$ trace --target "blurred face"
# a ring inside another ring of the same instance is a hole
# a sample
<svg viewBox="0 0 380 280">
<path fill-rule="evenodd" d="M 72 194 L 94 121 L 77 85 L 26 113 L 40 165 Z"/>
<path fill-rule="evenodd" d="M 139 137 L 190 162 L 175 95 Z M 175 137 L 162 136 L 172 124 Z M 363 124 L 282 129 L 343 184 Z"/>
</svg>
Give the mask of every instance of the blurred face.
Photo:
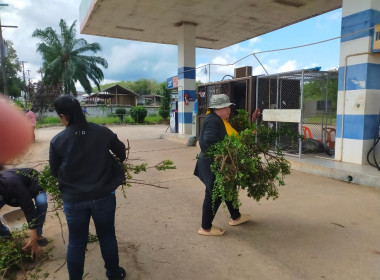
<svg viewBox="0 0 380 280">
<path fill-rule="evenodd" d="M 214 109 L 214 112 L 220 117 L 225 120 L 228 120 L 231 110 L 231 108 L 229 107 L 224 107 L 226 108 Z"/>
</svg>

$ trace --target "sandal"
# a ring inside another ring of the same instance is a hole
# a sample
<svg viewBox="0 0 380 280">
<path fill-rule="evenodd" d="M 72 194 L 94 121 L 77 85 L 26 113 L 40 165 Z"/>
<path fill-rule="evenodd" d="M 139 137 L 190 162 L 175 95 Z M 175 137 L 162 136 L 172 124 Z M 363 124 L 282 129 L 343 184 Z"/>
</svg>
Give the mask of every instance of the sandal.
<svg viewBox="0 0 380 280">
<path fill-rule="evenodd" d="M 244 223 L 250 220 L 250 215 L 246 214 L 241 214 L 240 218 L 236 220 L 231 220 L 229 221 L 229 225 L 234 226 L 236 226 Z"/>
<path fill-rule="evenodd" d="M 200 235 L 211 236 L 218 236 L 223 235 L 225 231 L 222 229 L 216 226 L 212 226 L 210 231 L 206 231 L 202 228 L 199 229 L 198 232 Z"/>
</svg>

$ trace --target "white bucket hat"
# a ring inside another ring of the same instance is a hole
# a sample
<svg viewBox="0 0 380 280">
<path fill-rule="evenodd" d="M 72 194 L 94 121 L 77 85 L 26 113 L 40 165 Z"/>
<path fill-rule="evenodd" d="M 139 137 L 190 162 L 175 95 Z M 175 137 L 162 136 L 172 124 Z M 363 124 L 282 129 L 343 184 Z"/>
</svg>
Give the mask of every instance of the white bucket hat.
<svg viewBox="0 0 380 280">
<path fill-rule="evenodd" d="M 236 104 L 230 102 L 229 97 L 225 94 L 216 94 L 218 95 L 213 95 L 210 99 L 210 104 L 208 108 L 213 109 L 219 109 L 231 106 Z"/>
</svg>

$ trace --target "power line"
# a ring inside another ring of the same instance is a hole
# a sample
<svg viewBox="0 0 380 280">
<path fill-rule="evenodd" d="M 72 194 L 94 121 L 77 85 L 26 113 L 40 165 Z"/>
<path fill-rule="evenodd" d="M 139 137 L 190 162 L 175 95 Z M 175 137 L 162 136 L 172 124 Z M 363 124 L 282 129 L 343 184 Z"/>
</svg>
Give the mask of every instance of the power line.
<svg viewBox="0 0 380 280">
<path fill-rule="evenodd" d="M 320 44 L 339 39 L 351 36 L 360 33 L 376 28 L 373 25 L 372 27 L 366 28 L 340 36 L 335 37 L 320 41 L 318 41 L 306 44 L 289 47 L 284 48 L 261 51 L 251 53 L 243 57 L 232 63 L 222 64 L 214 63 L 210 63 L 199 66 L 194 69 L 196 70 L 202 68 L 208 65 L 210 70 L 210 66 L 232 66 L 247 58 L 253 55 L 263 68 L 264 70 L 267 74 L 268 76 L 268 73 L 256 55 L 259 54 L 275 52 L 282 51 L 290 50 L 299 48 L 308 47 L 314 45 Z M 190 71 L 195 71 L 193 70 L 186 70 L 179 73 L 177 74 L 181 74 Z"/>
</svg>

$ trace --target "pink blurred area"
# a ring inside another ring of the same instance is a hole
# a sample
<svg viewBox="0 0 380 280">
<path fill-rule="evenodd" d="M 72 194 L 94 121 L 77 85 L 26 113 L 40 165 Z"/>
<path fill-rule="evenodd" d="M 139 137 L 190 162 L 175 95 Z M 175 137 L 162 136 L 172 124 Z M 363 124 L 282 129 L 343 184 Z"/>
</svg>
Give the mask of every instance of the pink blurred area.
<svg viewBox="0 0 380 280">
<path fill-rule="evenodd" d="M 7 98 L 3 96 L 0 96 L 0 163 L 5 164 L 15 159 L 24 153 L 33 141 L 33 128 L 23 112 L 16 106 L 11 104 Z"/>
</svg>

